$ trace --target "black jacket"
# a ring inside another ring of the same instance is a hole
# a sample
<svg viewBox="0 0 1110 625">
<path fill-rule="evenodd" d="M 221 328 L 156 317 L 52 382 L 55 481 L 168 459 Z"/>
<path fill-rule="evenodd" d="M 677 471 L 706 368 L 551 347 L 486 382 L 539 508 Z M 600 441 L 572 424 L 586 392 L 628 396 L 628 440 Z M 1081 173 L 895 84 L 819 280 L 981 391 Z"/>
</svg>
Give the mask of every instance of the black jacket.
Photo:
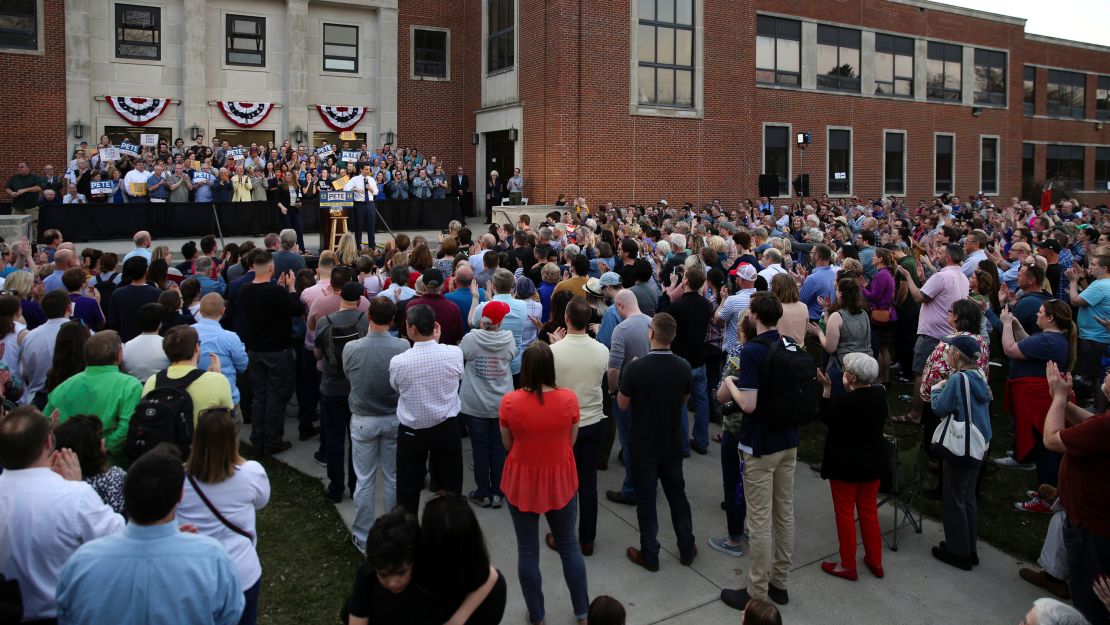
<svg viewBox="0 0 1110 625">
<path fill-rule="evenodd" d="M 889 472 L 883 435 L 884 426 L 888 416 L 886 389 L 878 384 L 869 387 L 858 389 L 832 399 L 823 401 L 821 419 L 828 427 L 821 473 L 821 478 L 849 482 L 859 483 L 882 479 Z"/>
</svg>

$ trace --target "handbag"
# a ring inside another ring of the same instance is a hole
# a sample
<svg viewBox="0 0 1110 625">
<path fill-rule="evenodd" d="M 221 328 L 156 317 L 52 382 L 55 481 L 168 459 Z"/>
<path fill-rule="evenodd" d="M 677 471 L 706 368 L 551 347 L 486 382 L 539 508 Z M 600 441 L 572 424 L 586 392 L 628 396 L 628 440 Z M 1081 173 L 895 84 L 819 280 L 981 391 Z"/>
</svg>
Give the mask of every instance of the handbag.
<svg viewBox="0 0 1110 625">
<path fill-rule="evenodd" d="M 967 419 L 963 423 L 963 428 L 959 427 L 960 422 L 956 419 L 958 413 L 954 412 L 945 417 L 935 430 L 931 440 L 930 453 L 935 457 L 945 460 L 968 460 L 980 463 L 986 455 L 987 441 L 978 427 L 971 423 L 971 407 L 970 384 L 966 377 L 968 373 L 958 374 L 963 381 Z"/>
<path fill-rule="evenodd" d="M 890 323 L 892 317 L 890 309 L 884 310 L 873 309 L 870 313 L 871 321 L 876 325 L 884 325 Z"/>
<path fill-rule="evenodd" d="M 194 490 L 201 500 L 221 523 L 230 530 L 246 538 L 253 543 L 255 538 L 253 534 L 239 527 L 230 521 L 220 513 L 218 509 L 213 505 L 200 488 L 197 482 L 193 476 L 187 474 L 188 479 Z"/>
</svg>

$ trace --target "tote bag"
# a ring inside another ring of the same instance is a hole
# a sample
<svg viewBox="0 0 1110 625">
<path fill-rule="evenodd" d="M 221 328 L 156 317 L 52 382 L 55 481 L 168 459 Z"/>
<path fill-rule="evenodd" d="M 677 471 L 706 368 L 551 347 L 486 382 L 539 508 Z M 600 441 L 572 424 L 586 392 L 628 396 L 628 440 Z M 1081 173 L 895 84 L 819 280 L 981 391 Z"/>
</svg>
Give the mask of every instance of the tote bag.
<svg viewBox="0 0 1110 625">
<path fill-rule="evenodd" d="M 958 374 L 963 386 L 967 418 L 963 421 L 958 420 L 958 412 L 954 412 L 945 417 L 937 427 L 932 437 L 930 449 L 932 455 L 943 460 L 954 460 L 961 459 L 981 462 L 986 455 L 987 443 L 985 437 L 978 427 L 971 423 L 971 408 L 970 385 L 967 372 Z"/>
</svg>

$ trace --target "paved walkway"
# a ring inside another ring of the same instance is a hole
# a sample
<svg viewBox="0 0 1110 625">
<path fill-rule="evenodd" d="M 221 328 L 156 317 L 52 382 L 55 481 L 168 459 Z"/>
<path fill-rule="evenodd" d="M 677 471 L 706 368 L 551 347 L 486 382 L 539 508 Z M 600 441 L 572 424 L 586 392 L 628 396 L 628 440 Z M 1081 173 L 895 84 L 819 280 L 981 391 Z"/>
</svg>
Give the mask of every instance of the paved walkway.
<svg viewBox="0 0 1110 625">
<path fill-rule="evenodd" d="M 1016 576 L 1022 562 L 986 544 L 980 544 L 981 567 L 966 573 L 933 560 L 929 549 L 943 538 L 941 525 L 926 519 L 923 534 L 905 533 L 897 553 L 884 547 L 885 579 L 874 579 L 862 564 L 862 544 L 860 548 L 859 581 L 853 583 L 828 576 L 819 569 L 821 561 L 835 559 L 838 550 L 829 486 L 804 464 L 798 464 L 795 493 L 796 538 L 790 584 L 791 603 L 780 609 L 788 625 L 906 624 L 943 625 L 1016 622 L 1042 593 Z M 614 504 L 601 497 L 595 555 L 586 559 L 591 597 L 607 593 L 625 603 L 630 625 L 661 623 L 673 625 L 739 624 L 741 615 L 719 601 L 720 590 L 745 584 L 748 557 L 735 558 L 716 552 L 707 545 L 707 537 L 721 535 L 725 521 L 721 510 L 720 445 L 712 444 L 708 457 L 695 455 L 683 466 L 699 552 L 693 566 L 681 567 L 663 494 L 659 495 L 661 570 L 652 574 L 628 562 L 625 547 L 639 545 L 635 508 Z M 510 586 L 504 624 L 525 623 L 525 608 L 516 575 L 516 546 L 509 510 L 474 509 L 484 529 L 493 564 L 504 573 Z M 541 561 L 549 625 L 572 624 L 574 620 L 557 553 L 541 546 Z M 313 438 L 276 457 L 302 472 L 326 482 L 325 470 L 311 458 L 319 442 Z M 599 491 L 618 488 L 624 472 L 614 453 L 609 470 L 598 473 Z M 347 498 L 336 507 L 349 528 L 353 516 L 353 503 Z M 884 531 L 893 527 L 890 507 L 879 509 Z M 286 422 L 286 438 L 296 439 L 295 419 Z M 467 490 L 473 488 L 473 472 L 464 468 Z M 464 439 L 465 458 L 469 457 L 468 439 Z M 248 425 L 241 436 L 248 441 Z"/>
</svg>

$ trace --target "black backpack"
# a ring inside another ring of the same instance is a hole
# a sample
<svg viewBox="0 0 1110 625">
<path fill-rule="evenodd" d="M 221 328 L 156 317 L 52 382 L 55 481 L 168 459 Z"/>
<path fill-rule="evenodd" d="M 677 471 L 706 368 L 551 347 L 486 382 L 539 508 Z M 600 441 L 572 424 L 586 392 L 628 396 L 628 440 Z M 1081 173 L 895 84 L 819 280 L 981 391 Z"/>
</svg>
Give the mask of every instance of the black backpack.
<svg viewBox="0 0 1110 625">
<path fill-rule="evenodd" d="M 817 362 L 790 337 L 781 336 L 773 342 L 760 336 L 752 340 L 767 346 L 769 350 L 762 367 L 760 388 L 758 392 L 756 414 L 774 429 L 786 429 L 803 425 L 816 419 L 819 412 L 819 400 L 822 388 L 817 378 Z"/>
<path fill-rule="evenodd" d="M 169 379 L 168 369 L 155 373 L 155 388 L 140 401 L 132 415 L 125 447 L 127 461 L 132 462 L 161 443 L 166 442 L 173 444 L 180 450 L 183 459 L 188 457 L 194 433 L 194 409 L 192 399 L 186 389 L 204 374 L 203 370 L 195 369 L 179 379 Z"/>
<path fill-rule="evenodd" d="M 105 278 L 104 274 L 97 274 L 94 278 L 94 287 L 100 293 L 101 305 L 104 310 L 108 309 L 111 296 L 118 285 L 114 281 L 119 272 L 113 272 Z"/>
<path fill-rule="evenodd" d="M 323 352 L 327 363 L 334 369 L 343 372 L 342 357 L 344 346 L 349 343 L 361 338 L 366 335 L 359 327 L 359 323 L 365 317 L 365 313 L 360 311 L 358 317 L 351 324 L 337 325 L 330 323 L 333 315 L 328 315 L 324 318 L 329 319 L 329 324 L 315 339 Z"/>
</svg>

